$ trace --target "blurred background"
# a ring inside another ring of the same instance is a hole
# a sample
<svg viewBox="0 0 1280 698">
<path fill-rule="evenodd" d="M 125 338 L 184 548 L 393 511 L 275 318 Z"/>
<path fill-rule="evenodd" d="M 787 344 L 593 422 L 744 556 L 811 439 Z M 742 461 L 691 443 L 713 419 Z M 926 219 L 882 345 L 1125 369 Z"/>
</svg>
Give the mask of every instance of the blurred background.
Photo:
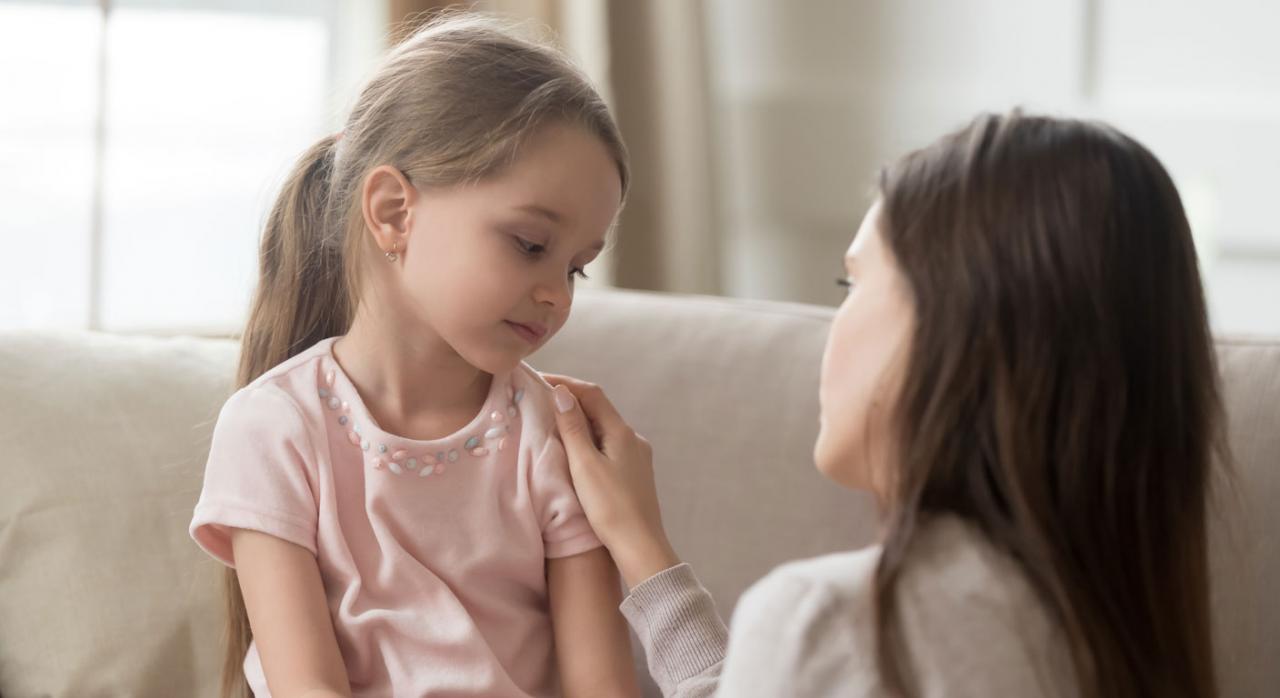
<svg viewBox="0 0 1280 698">
<path fill-rule="evenodd" d="M 1197 237 L 1215 330 L 1228 334 L 1280 334 L 1280 226 L 1274 214 L 1280 154 L 1280 3 L 1257 0 L 846 0 L 497 0 L 469 3 L 392 0 L 0 0 L 0 314 L 0 328 L 81 328 L 134 333 L 234 334 L 244 318 L 256 271 L 256 242 L 268 205 L 293 160 L 314 140 L 339 128 L 356 92 L 389 41 L 423 13 L 458 4 L 529 20 L 531 32 L 546 27 L 607 94 L 632 152 L 636 182 L 614 246 L 592 269 L 594 285 L 835 304 L 841 256 L 869 203 L 879 166 L 963 123 L 979 111 L 1022 107 L 1035 112 L 1106 119 L 1141 140 L 1163 160 L 1179 186 Z"/>
</svg>

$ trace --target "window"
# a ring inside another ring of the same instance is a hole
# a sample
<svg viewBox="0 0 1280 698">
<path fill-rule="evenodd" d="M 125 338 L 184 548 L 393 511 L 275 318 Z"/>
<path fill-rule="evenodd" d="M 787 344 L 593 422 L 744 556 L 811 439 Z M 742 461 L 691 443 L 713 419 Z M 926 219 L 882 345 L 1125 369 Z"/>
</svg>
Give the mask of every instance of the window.
<svg viewBox="0 0 1280 698">
<path fill-rule="evenodd" d="M 0 327 L 85 328 L 132 332 L 227 332 L 241 323 L 256 272 L 256 242 L 271 199 L 297 155 L 323 134 L 336 129 L 346 93 L 340 85 L 358 77 L 362 59 L 379 51 L 382 16 L 354 25 L 373 28 L 359 48 L 351 38 L 353 12 L 380 10 L 379 3 L 276 1 L 256 2 L 0 2 L 0 205 L 5 225 L 0 233 L 0 288 L 11 302 L 0 304 Z"/>
</svg>

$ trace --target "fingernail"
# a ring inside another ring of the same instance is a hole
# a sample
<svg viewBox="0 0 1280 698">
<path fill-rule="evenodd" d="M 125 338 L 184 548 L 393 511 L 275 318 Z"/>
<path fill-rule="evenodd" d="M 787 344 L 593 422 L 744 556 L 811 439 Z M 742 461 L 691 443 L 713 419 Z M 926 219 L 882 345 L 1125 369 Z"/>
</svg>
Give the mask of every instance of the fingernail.
<svg viewBox="0 0 1280 698">
<path fill-rule="evenodd" d="M 565 386 L 561 385 L 554 388 L 554 398 L 557 408 L 560 413 L 565 413 L 573 409 L 576 400 Z"/>
</svg>

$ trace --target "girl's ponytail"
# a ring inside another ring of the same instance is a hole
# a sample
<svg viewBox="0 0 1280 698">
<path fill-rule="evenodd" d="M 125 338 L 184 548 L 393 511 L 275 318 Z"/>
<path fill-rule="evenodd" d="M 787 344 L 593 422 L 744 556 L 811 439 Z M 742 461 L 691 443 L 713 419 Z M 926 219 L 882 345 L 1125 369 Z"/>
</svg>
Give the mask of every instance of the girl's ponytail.
<svg viewBox="0 0 1280 698">
<path fill-rule="evenodd" d="M 258 285 L 254 294 L 250 315 L 244 332 L 236 387 L 244 387 L 269 369 L 325 338 L 346 332 L 350 319 L 351 303 L 343 263 L 343 237 L 331 212 L 329 193 L 338 135 L 324 137 L 304 154 L 290 174 L 269 215 L 261 240 Z"/>
<path fill-rule="evenodd" d="M 345 333 L 350 321 L 351 304 L 343 262 L 343 235 L 333 227 L 329 193 L 338 136 L 327 136 L 305 152 L 288 177 L 268 217 L 260 244 L 259 282 L 254 293 L 248 322 L 243 332 L 236 387 L 244 387 L 271 368 L 325 338 Z M 252 638 L 247 613 L 234 568 L 225 569 L 224 590 L 227 623 L 222 692 L 223 698 L 248 698 L 251 694 L 243 672 L 243 662 Z"/>
</svg>

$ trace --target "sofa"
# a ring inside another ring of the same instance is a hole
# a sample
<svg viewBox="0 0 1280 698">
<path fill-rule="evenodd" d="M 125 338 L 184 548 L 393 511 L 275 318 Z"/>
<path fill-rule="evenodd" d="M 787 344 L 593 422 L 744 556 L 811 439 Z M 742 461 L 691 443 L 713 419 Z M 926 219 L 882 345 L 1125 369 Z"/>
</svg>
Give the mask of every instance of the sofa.
<svg viewBox="0 0 1280 698">
<path fill-rule="evenodd" d="M 237 345 L 227 338 L 160 337 L 46 331 L 0 333 L 0 635 L 0 696 L 216 696 L 222 631 L 218 565 L 198 550 L 187 535 L 214 419 L 231 388 Z M 567 328 L 529 362 L 541 370 L 568 373 L 604 385 L 625 416 L 653 442 L 665 519 L 676 549 L 694 565 L 727 618 L 744 588 L 785 560 L 862 546 L 874 539 L 875 513 L 870 499 L 828 483 L 812 466 L 811 450 L 817 429 L 817 368 L 833 311 L 804 305 L 611 291 L 583 291 Z M 1211 529 L 1214 630 L 1223 697 L 1280 696 L 1280 350 L 1280 339 L 1221 339 L 1218 343 L 1234 462 L 1218 480 Z"/>
</svg>

